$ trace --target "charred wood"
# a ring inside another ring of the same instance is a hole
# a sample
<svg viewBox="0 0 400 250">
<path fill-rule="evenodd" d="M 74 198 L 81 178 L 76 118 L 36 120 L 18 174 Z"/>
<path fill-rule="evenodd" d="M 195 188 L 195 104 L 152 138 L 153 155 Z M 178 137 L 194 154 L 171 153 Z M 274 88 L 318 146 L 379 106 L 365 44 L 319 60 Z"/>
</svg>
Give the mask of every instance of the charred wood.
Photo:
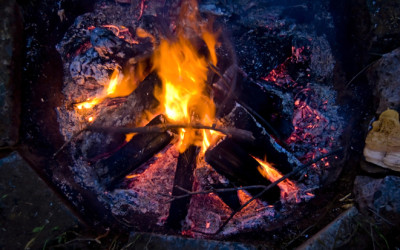
<svg viewBox="0 0 400 250">
<path fill-rule="evenodd" d="M 196 166 L 197 155 L 199 150 L 199 148 L 195 146 L 190 146 L 187 150 L 179 155 L 174 181 L 174 186 L 172 192 L 172 196 L 177 196 L 181 195 L 186 194 L 181 188 L 188 190 L 192 190 L 193 183 L 194 177 L 193 173 Z M 167 227 L 176 230 L 181 230 L 182 222 L 186 217 L 190 203 L 191 197 L 185 197 L 185 198 L 174 200 L 171 203 L 169 214 L 167 221 Z"/>
<path fill-rule="evenodd" d="M 119 58 L 126 60 L 133 57 L 140 55 L 147 54 L 152 51 L 153 45 L 149 39 L 143 41 L 139 44 L 130 44 L 122 39 L 116 36 L 111 30 L 104 28 L 96 27 L 92 32 L 90 37 L 90 41 L 93 47 L 99 55 L 103 58 L 112 57 L 115 59 Z"/>
<path fill-rule="evenodd" d="M 155 87 L 159 85 L 160 81 L 156 74 L 152 73 L 143 81 L 139 85 L 129 96 L 125 97 L 125 101 L 115 105 L 114 107 L 108 107 L 109 103 L 119 98 L 111 98 L 106 100 L 95 107 L 91 111 L 92 116 L 97 118 L 89 125 L 94 127 L 103 126 L 118 128 L 126 127 L 127 128 L 132 127 L 141 122 L 142 114 L 147 111 L 154 112 L 159 104 L 157 100 L 153 95 Z M 74 134 L 59 150 L 61 150 L 72 141 L 76 141 L 77 143 L 77 149 L 81 150 L 81 153 L 77 152 L 77 153 L 82 155 L 84 159 L 93 162 L 93 159 L 99 159 L 99 156 L 110 153 L 117 147 L 123 144 L 125 137 L 124 132 L 114 131 L 111 132 L 98 130 L 96 134 L 93 133 L 89 134 L 85 133 L 82 139 L 76 140 L 79 133 Z M 88 131 L 87 127 L 83 130 Z M 99 143 L 100 139 L 103 143 Z"/>
<path fill-rule="evenodd" d="M 212 149 L 207 151 L 205 157 L 207 162 L 220 174 L 224 176 L 233 183 L 238 186 L 263 185 L 267 186 L 272 183 L 268 179 L 264 178 L 258 170 L 259 166 L 258 162 L 245 151 L 240 145 L 236 144 L 233 140 L 228 138 L 224 140 Z M 279 200 L 280 196 L 280 190 L 277 186 L 268 191 L 259 198 L 271 204 Z M 257 195 L 260 190 L 248 190 L 253 195 Z"/>
<path fill-rule="evenodd" d="M 283 174 L 288 173 L 293 170 L 296 166 L 301 165 L 300 161 L 291 153 L 283 147 L 265 130 L 262 127 L 257 121 L 243 106 L 236 104 L 235 108 L 233 109 L 231 113 L 224 118 L 230 126 L 251 131 L 256 139 L 251 143 L 241 143 L 241 146 L 250 154 L 258 158 L 262 159 L 266 158 L 267 161 L 275 166 L 275 168 Z"/>
<path fill-rule="evenodd" d="M 247 77 L 241 75 L 237 78 L 238 65 L 231 65 L 213 86 L 219 99 L 223 100 L 220 104 L 220 108 L 226 110 L 233 106 L 233 101 L 235 101 L 246 107 L 259 122 L 263 124 L 267 131 L 278 139 L 283 140 L 289 137 L 293 131 L 292 116 L 293 105 L 291 96 L 275 88 L 269 87 L 267 88 Z M 227 104 L 227 98 L 231 99 L 230 105 Z"/>
<path fill-rule="evenodd" d="M 142 164 L 148 160 L 155 154 L 164 148 L 172 139 L 172 135 L 168 132 L 164 132 L 162 133 L 140 134 L 135 135 L 129 142 L 111 156 L 96 163 L 95 168 L 101 183 L 108 187 L 113 185 L 119 180 L 137 168 Z M 147 125 L 150 126 L 163 123 L 165 119 L 162 115 L 159 115 Z"/>
<path fill-rule="evenodd" d="M 241 205 L 237 192 L 237 190 L 229 192 L 216 192 L 215 194 L 227 205 L 234 211 L 240 208 L 242 206 Z M 234 188 L 234 185 L 230 184 L 225 184 L 221 183 L 212 185 L 213 190 L 214 189 L 217 189 Z"/>
</svg>

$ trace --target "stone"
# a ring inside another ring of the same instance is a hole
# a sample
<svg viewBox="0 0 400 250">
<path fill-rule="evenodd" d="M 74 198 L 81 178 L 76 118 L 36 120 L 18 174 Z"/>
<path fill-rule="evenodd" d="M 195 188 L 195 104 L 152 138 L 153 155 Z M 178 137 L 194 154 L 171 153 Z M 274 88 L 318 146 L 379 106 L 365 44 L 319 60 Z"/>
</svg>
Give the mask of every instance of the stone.
<svg viewBox="0 0 400 250">
<path fill-rule="evenodd" d="M 364 214 L 371 214 L 375 215 L 377 220 L 390 220 L 391 224 L 398 225 L 400 221 L 400 177 L 396 176 L 387 176 L 382 179 L 377 179 L 366 176 L 357 176 L 354 185 L 354 191 L 355 199 L 358 204 L 360 212 Z"/>
<path fill-rule="evenodd" d="M 337 218 L 307 241 L 297 248 L 299 250 L 335 249 L 346 245 L 349 238 L 357 229 L 357 225 L 354 220 L 354 219 L 359 213 L 357 209 L 354 206 L 344 212 Z"/>
<path fill-rule="evenodd" d="M 0 147 L 6 147 L 15 145 L 18 140 L 20 105 L 20 85 L 22 49 L 22 43 L 23 39 L 22 34 L 23 30 L 21 13 L 15 1 L 10 1 L 0 0 L 0 14 L 2 17 L 0 33 L 0 55 L 1 53 L 0 70 L 1 74 L 0 79 Z"/>
<path fill-rule="evenodd" d="M 383 55 L 382 58 L 372 65 L 367 74 L 368 80 L 371 86 L 375 86 L 374 91 L 374 96 L 379 100 L 379 104 L 376 113 L 378 114 L 384 111 L 388 108 L 400 110 L 400 78 L 398 77 L 400 74 L 400 67 L 398 66 L 400 63 L 400 47 L 399 49 L 394 50 L 389 53 Z"/>
<path fill-rule="evenodd" d="M 398 46 L 398 42 L 400 31 L 400 24 L 399 20 L 400 16 L 400 0 L 394 0 L 390 1 L 384 0 L 367 0 L 366 2 L 370 18 L 371 31 L 372 39 L 375 47 L 385 50 L 389 48 L 393 48 L 393 46 Z"/>
</svg>

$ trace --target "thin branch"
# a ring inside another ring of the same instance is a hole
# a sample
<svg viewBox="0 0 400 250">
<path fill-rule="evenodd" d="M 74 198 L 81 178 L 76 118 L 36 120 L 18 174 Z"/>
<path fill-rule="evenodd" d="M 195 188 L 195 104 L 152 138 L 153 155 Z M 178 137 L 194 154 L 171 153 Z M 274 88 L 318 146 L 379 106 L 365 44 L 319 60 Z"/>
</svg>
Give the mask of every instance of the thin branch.
<svg viewBox="0 0 400 250">
<path fill-rule="evenodd" d="M 363 73 L 372 65 L 377 61 L 373 61 L 367 65 L 356 74 L 345 86 L 346 89 L 358 76 L 359 76 Z"/>
<path fill-rule="evenodd" d="M 229 188 L 211 189 L 193 192 L 185 189 L 179 186 L 174 186 L 184 192 L 185 192 L 185 194 L 177 196 L 159 194 L 165 196 L 172 198 L 166 202 L 168 203 L 171 202 L 174 200 L 183 198 L 188 197 L 194 195 L 202 194 L 217 193 L 229 192 L 241 190 L 261 189 L 265 188 L 267 186 L 263 185 L 252 185 L 250 186 L 246 186 L 233 188 Z"/>
<path fill-rule="evenodd" d="M 370 207 L 368 207 L 368 210 L 375 214 L 375 215 L 381 219 L 388 224 L 392 226 L 394 226 L 396 225 L 392 223 L 377 212 L 373 209 Z"/>
<path fill-rule="evenodd" d="M 267 186 L 264 186 L 264 188 L 261 192 L 254 196 L 245 203 L 239 208 L 238 209 L 233 211 L 231 214 L 219 228 L 216 232 L 212 233 L 208 233 L 200 231 L 194 230 L 192 231 L 206 235 L 216 235 L 220 233 L 234 216 L 253 201 L 261 196 L 266 192 L 277 185 L 284 180 L 288 179 L 289 178 L 315 163 L 323 159 L 339 152 L 342 151 L 342 147 L 337 149 L 332 151 L 326 154 L 316 158 L 309 162 L 298 167 L 291 172 L 285 175 L 279 179 Z"/>
<path fill-rule="evenodd" d="M 85 131 L 87 130 L 87 127 L 85 127 L 85 128 L 79 131 L 72 135 L 70 139 L 65 142 L 53 155 L 52 158 L 54 159 L 59 153 L 75 139 L 79 136 Z"/>
<path fill-rule="evenodd" d="M 170 130 L 182 128 L 189 129 L 203 129 L 216 131 L 226 135 L 230 137 L 233 137 L 240 140 L 249 141 L 254 141 L 255 139 L 250 131 L 234 128 L 227 127 L 207 126 L 200 124 L 187 124 L 181 123 L 183 124 L 166 124 L 151 126 L 140 127 L 132 128 L 110 127 L 105 127 L 89 126 L 86 130 L 99 132 L 116 133 L 126 134 L 129 133 L 162 133 Z"/>
<path fill-rule="evenodd" d="M 69 143 L 80 135 L 85 131 L 89 131 L 105 133 L 118 133 L 122 134 L 135 133 L 162 133 L 167 131 L 181 128 L 190 129 L 199 129 L 214 130 L 233 138 L 244 141 L 254 141 L 255 139 L 250 131 L 234 128 L 227 127 L 207 126 L 200 124 L 164 124 L 160 125 L 150 126 L 130 128 L 118 127 L 108 127 L 92 126 L 88 126 L 76 133 L 67 141 L 61 146 L 61 148 L 54 153 L 53 158 L 59 154 Z"/>
</svg>

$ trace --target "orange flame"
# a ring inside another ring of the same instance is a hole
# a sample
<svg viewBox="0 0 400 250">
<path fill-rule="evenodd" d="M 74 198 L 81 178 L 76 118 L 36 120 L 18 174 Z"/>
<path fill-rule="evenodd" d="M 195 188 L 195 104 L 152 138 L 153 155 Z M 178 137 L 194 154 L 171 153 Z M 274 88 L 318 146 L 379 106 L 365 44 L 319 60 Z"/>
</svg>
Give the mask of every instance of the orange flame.
<svg viewBox="0 0 400 250">
<path fill-rule="evenodd" d="M 198 32 L 206 44 L 210 53 L 209 59 L 204 56 L 198 54 L 196 49 L 189 38 L 190 36 L 182 26 L 178 31 L 179 36 L 176 41 L 172 41 L 162 40 L 153 57 L 153 64 L 163 84 L 161 89 L 158 89 L 154 92 L 156 97 L 164 107 L 164 111 L 169 120 L 174 122 L 187 124 L 194 123 L 200 123 L 204 125 L 211 126 L 215 116 L 215 105 L 206 90 L 206 83 L 209 63 L 216 65 L 217 59 L 215 48 L 217 43 L 216 38 L 212 33 L 205 29 L 203 25 L 193 26 L 198 24 L 197 3 L 194 1 L 189 1 L 181 8 L 187 10 L 182 17 L 181 24 L 188 26 L 193 31 Z M 205 131 L 196 131 L 191 129 L 181 130 L 181 141 L 179 145 L 179 151 L 182 152 L 190 145 L 202 146 L 204 151 L 213 142 L 212 133 Z"/>
<path fill-rule="evenodd" d="M 258 167 L 258 171 L 266 178 L 272 182 L 276 181 L 279 179 L 283 177 L 284 176 L 269 163 L 265 161 L 263 161 L 255 157 L 252 157 L 261 165 Z M 299 191 L 299 189 L 296 184 L 291 181 L 287 179 L 286 179 L 284 180 L 278 184 L 278 186 L 281 190 L 281 197 L 283 197 L 288 200 L 295 198 L 297 202 L 297 195 Z"/>
<path fill-rule="evenodd" d="M 88 99 L 87 101 L 76 104 L 75 106 L 78 110 L 87 109 L 91 109 L 96 105 L 102 102 L 104 99 L 109 98 L 121 97 L 126 96 L 133 92 L 136 89 L 138 80 L 142 78 L 142 76 L 137 77 L 133 79 L 128 77 L 124 78 L 123 74 L 117 69 L 115 69 L 111 76 L 109 83 L 108 83 L 100 94 L 92 99 Z"/>
</svg>

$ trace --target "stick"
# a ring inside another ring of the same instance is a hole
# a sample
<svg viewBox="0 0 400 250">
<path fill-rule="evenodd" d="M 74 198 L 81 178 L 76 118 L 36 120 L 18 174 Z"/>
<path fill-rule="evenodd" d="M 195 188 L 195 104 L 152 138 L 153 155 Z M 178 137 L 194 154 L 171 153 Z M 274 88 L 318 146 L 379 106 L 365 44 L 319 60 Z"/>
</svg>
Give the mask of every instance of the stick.
<svg viewBox="0 0 400 250">
<path fill-rule="evenodd" d="M 225 188 L 213 189 L 199 191 L 193 192 L 183 188 L 179 186 L 174 186 L 177 188 L 185 192 L 185 194 L 177 196 L 165 195 L 172 198 L 170 200 L 166 202 L 170 202 L 174 200 L 184 198 L 189 196 L 201 194 L 218 193 L 230 192 L 234 191 L 243 190 L 262 189 L 266 187 L 265 185 L 250 185 L 252 186 L 247 186 L 232 188 Z"/>
<path fill-rule="evenodd" d="M 76 133 L 68 140 L 53 154 L 53 159 L 72 141 L 80 135 L 85 131 L 90 131 L 106 133 L 120 133 L 124 134 L 133 133 L 162 133 L 168 130 L 176 129 L 180 128 L 191 129 L 201 129 L 212 130 L 217 131 L 230 137 L 245 141 L 254 141 L 255 139 L 250 131 L 239 129 L 226 127 L 208 126 L 203 125 L 199 124 L 162 124 L 164 125 L 149 126 L 132 128 L 112 127 L 88 126 L 84 128 Z"/>
<path fill-rule="evenodd" d="M 161 133 L 170 130 L 182 128 L 189 129 L 201 129 L 212 130 L 217 131 L 226 135 L 230 137 L 233 137 L 240 140 L 249 141 L 254 141 L 255 139 L 250 131 L 243 130 L 241 129 L 211 126 L 207 126 L 200 124 L 183 124 L 185 123 L 179 124 L 167 124 L 152 126 L 140 127 L 132 128 L 110 127 L 104 127 L 90 126 L 86 128 L 86 130 L 98 132 L 117 133 L 121 133 L 125 134 L 132 133 Z"/>
</svg>

